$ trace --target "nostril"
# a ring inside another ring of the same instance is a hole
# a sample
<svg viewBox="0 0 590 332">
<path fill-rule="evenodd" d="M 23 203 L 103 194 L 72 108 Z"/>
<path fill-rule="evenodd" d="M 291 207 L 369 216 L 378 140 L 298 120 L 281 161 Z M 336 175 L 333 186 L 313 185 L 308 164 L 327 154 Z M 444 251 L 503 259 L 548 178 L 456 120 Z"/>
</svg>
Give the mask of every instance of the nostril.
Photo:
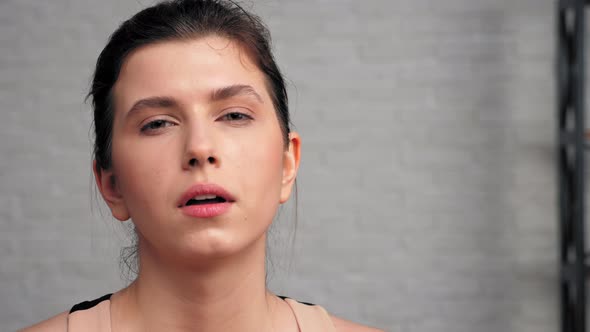
<svg viewBox="0 0 590 332">
<path fill-rule="evenodd" d="M 191 167 L 193 167 L 203 162 L 198 162 L 200 161 L 196 158 L 192 158 L 188 163 Z M 211 164 L 215 164 L 216 162 L 216 158 L 214 157 L 208 157 L 206 160 L 207 162 Z"/>
</svg>

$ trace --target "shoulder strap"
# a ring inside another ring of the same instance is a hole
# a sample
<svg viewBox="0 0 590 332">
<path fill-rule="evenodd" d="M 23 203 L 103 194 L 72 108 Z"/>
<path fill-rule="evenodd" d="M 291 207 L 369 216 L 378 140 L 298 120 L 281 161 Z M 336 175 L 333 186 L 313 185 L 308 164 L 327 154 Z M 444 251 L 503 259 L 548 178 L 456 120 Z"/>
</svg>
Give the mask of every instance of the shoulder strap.
<svg viewBox="0 0 590 332">
<path fill-rule="evenodd" d="M 110 309 L 110 294 L 93 301 L 88 301 L 75 305 L 71 310 L 68 316 L 68 332 L 111 332 Z"/>
<path fill-rule="evenodd" d="M 96 300 L 83 302 L 74 306 L 68 316 L 68 332 L 111 332 L 110 309 L 110 296 L 105 296 Z M 335 328 L 329 315 L 325 309 L 321 306 L 297 301 L 290 298 L 282 297 L 289 305 L 293 311 L 301 332 L 335 332 Z"/>
<path fill-rule="evenodd" d="M 301 332 L 335 332 L 335 328 L 329 315 L 323 307 L 316 305 L 299 302 L 290 298 L 283 298 L 291 307 L 294 313 Z"/>
</svg>

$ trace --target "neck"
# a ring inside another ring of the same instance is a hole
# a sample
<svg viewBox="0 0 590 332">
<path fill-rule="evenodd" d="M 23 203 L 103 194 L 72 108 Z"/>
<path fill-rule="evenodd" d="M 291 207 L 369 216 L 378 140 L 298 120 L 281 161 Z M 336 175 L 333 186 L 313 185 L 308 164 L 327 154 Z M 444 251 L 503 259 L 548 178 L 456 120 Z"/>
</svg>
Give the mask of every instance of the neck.
<svg viewBox="0 0 590 332">
<path fill-rule="evenodd" d="M 140 269 L 137 279 L 128 287 L 120 292 L 119 299 L 113 298 L 113 305 L 117 299 L 121 305 L 116 311 L 121 313 L 120 319 L 113 317 L 113 322 L 128 322 L 134 326 L 124 330 L 161 331 L 200 331 L 204 332 L 229 331 L 271 331 L 273 328 L 272 313 L 277 307 L 277 297 L 266 290 L 265 281 L 265 236 L 238 254 L 216 259 L 212 262 L 190 267 L 180 264 L 175 264 L 169 259 L 160 258 L 140 241 Z"/>
</svg>

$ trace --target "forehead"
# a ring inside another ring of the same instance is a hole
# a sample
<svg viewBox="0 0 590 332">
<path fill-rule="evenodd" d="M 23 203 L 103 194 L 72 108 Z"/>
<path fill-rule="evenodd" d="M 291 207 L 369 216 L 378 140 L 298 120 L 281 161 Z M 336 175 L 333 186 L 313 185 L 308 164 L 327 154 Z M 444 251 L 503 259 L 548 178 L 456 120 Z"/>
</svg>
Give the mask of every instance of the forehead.
<svg viewBox="0 0 590 332">
<path fill-rule="evenodd" d="M 202 38 L 187 40 L 178 40 L 158 42 L 141 47 L 131 53 L 124 61 L 118 79 L 113 88 L 116 109 L 126 109 L 135 100 L 151 96 L 171 96 L 189 102 L 203 100 L 214 90 L 226 86 L 239 84 L 252 86 L 261 93 L 264 99 L 270 99 L 266 90 L 265 79 L 264 75 L 254 63 L 246 50 L 237 43 L 226 38 L 215 36 L 208 36 Z"/>
</svg>

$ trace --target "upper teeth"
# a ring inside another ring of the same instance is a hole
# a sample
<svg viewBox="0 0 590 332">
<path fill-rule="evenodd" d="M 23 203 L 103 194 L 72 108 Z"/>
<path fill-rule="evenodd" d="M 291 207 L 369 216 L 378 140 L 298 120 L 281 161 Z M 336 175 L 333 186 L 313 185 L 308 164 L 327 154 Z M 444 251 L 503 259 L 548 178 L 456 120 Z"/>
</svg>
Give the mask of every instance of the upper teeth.
<svg viewBox="0 0 590 332">
<path fill-rule="evenodd" d="M 214 195 L 201 195 L 193 197 L 194 200 L 201 200 L 210 199 L 214 199 L 218 196 Z"/>
</svg>

